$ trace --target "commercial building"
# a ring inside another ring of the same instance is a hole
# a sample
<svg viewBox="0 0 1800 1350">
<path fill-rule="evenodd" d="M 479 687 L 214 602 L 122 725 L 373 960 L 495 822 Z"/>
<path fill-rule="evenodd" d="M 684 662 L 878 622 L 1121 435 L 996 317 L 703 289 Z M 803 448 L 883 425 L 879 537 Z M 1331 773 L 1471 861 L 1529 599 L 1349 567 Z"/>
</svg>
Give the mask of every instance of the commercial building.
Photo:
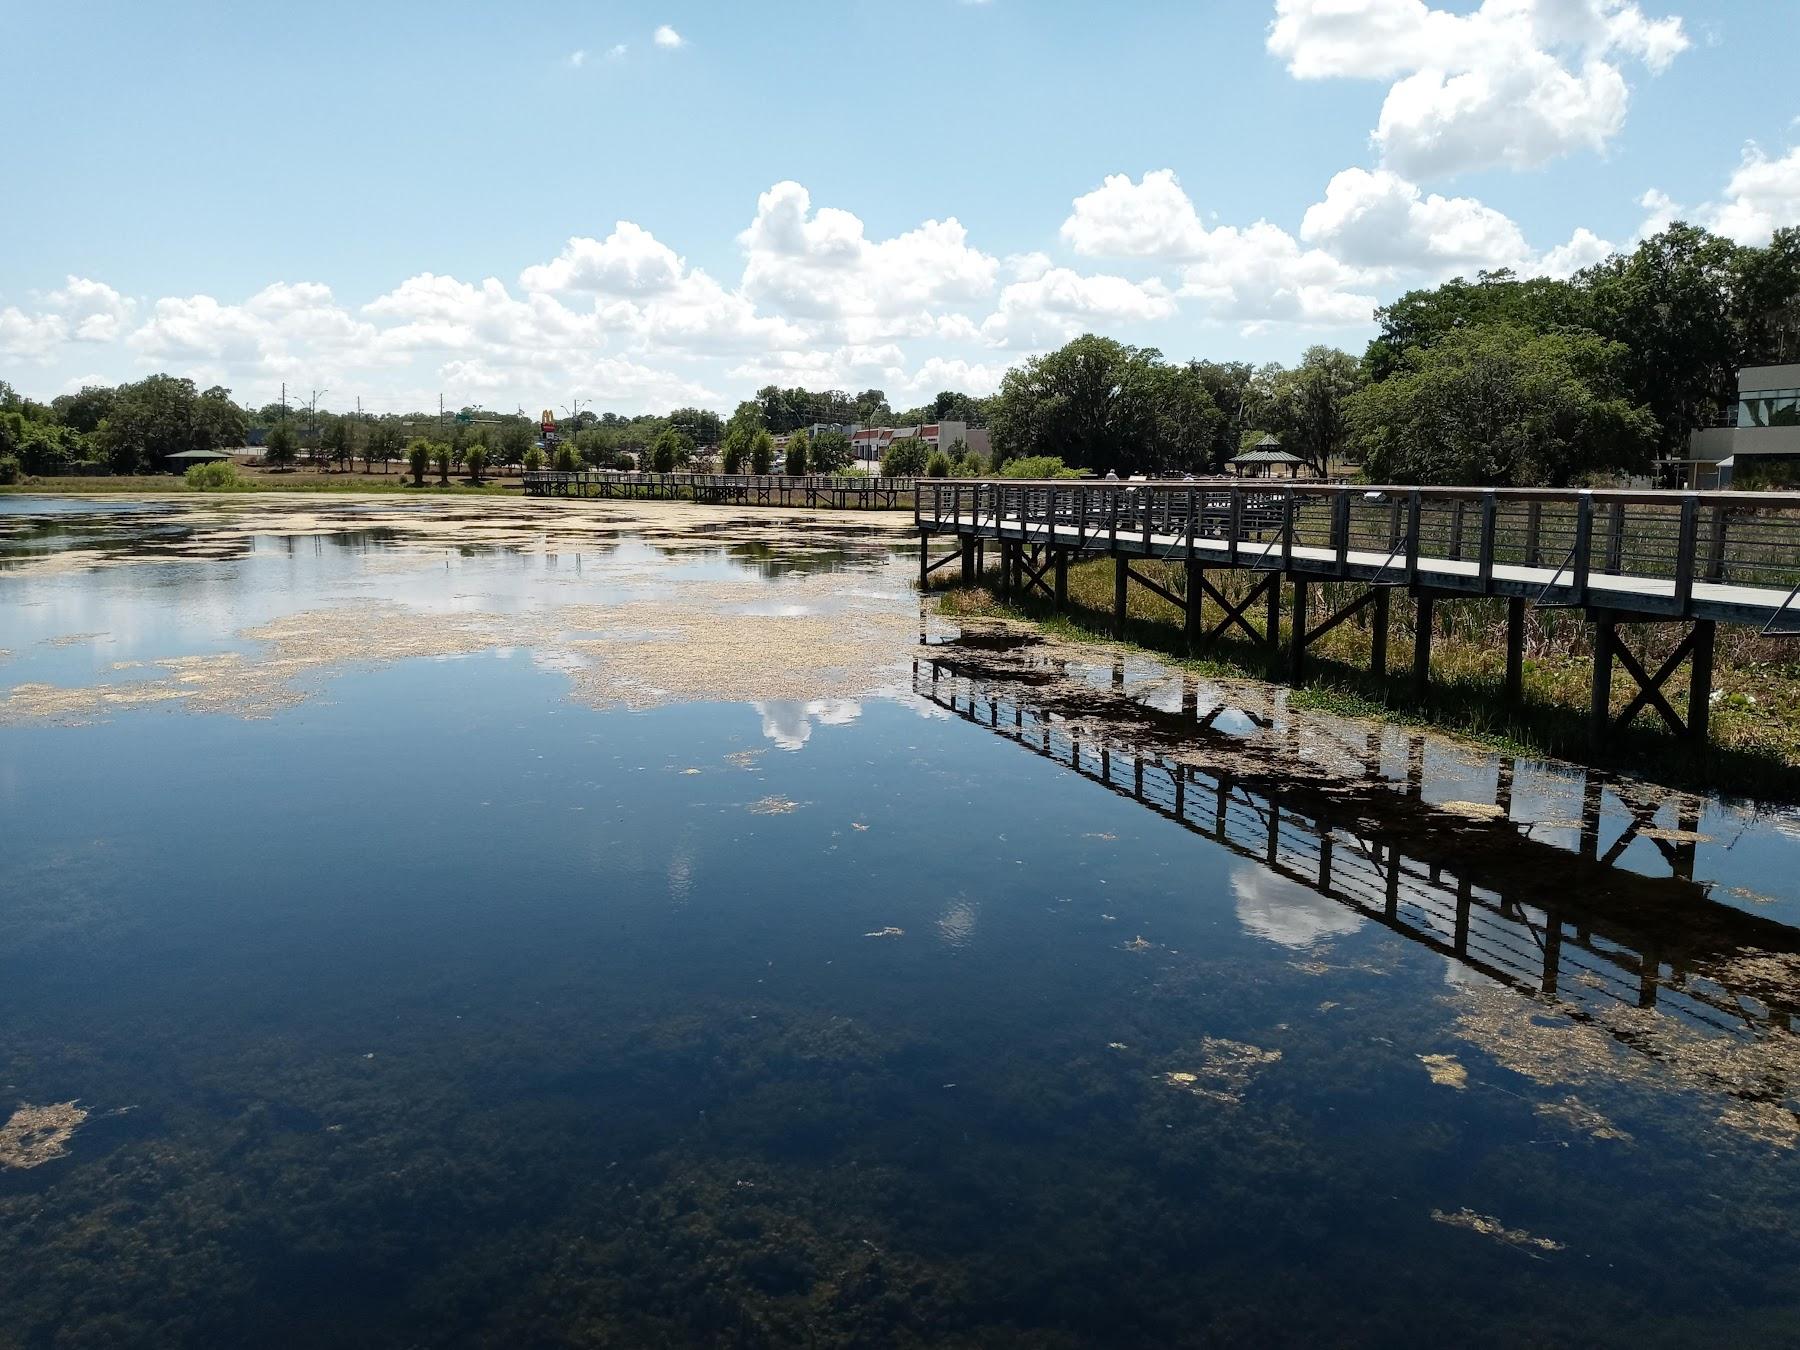
<svg viewBox="0 0 1800 1350">
<path fill-rule="evenodd" d="M 1737 402 L 1727 411 L 1722 425 L 1703 428 L 1692 433 L 1685 458 L 1670 458 L 1660 466 L 1665 485 L 1705 490 L 1746 486 L 1770 477 L 1800 479 L 1800 364 L 1745 367 L 1737 373 Z"/>
<path fill-rule="evenodd" d="M 889 446 L 896 440 L 917 439 L 924 441 L 930 450 L 944 449 L 947 453 L 960 441 L 971 451 L 985 455 L 990 454 L 991 444 L 987 429 L 969 426 L 961 421 L 945 421 L 940 423 L 901 427 L 881 427 L 859 428 L 850 436 L 857 465 L 865 468 L 877 466 Z"/>
</svg>

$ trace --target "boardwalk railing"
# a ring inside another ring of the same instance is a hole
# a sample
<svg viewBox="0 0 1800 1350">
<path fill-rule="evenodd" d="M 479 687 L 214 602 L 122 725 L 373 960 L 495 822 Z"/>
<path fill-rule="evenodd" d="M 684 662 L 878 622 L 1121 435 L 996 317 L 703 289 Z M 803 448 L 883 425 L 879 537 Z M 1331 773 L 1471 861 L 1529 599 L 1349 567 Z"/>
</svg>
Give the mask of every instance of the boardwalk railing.
<svg viewBox="0 0 1800 1350">
<path fill-rule="evenodd" d="M 524 474 L 526 495 L 610 499 L 689 500 L 705 504 L 778 506 L 835 509 L 904 509 L 913 495 L 915 479 L 889 477 L 749 475 L 592 471 L 537 471 Z"/>
<path fill-rule="evenodd" d="M 1800 493 L 1695 493 L 1228 483 L 920 480 L 915 489 L 915 520 L 921 534 L 921 577 L 960 559 L 965 582 L 978 572 L 986 540 L 999 544 L 1002 587 L 1039 591 L 1065 603 L 1070 559 L 1103 553 L 1116 559 L 1115 627 L 1124 633 L 1127 583 L 1134 580 L 1187 611 L 1189 638 L 1201 647 L 1233 623 L 1272 646 L 1277 642 L 1282 578 L 1292 584 L 1291 670 L 1298 677 L 1308 645 L 1367 604 L 1381 625 L 1374 663 L 1385 663 L 1387 591 L 1404 586 L 1421 606 L 1415 672 L 1421 691 L 1429 674 L 1430 606 L 1438 599 L 1477 595 L 1509 599 L 1508 695 L 1518 695 L 1525 606 L 1582 608 L 1596 624 L 1595 739 L 1602 739 L 1610 718 L 1611 666 L 1615 656 L 1641 687 L 1624 720 L 1652 707 L 1679 731 L 1705 737 L 1704 696 L 1682 720 L 1660 690 L 1670 674 L 1687 657 L 1696 694 L 1710 694 L 1713 624 L 1752 626 L 1767 634 L 1800 635 Z M 1696 626 L 1666 669 L 1647 675 L 1615 635 L 1618 622 L 1685 621 Z M 1326 580 L 1363 583 L 1369 592 L 1316 628 L 1307 625 L 1308 586 Z M 1235 609 L 1205 579 L 1208 568 L 1262 573 L 1251 599 Z M 1182 563 L 1188 582 L 1182 593 L 1130 566 L 1139 559 Z M 957 551 L 933 563 L 928 554 L 932 535 L 956 535 Z M 1199 617 L 1209 595 L 1225 609 L 1226 619 L 1209 633 Z M 1267 605 L 1263 631 L 1252 631 L 1245 609 L 1259 599 Z"/>
</svg>

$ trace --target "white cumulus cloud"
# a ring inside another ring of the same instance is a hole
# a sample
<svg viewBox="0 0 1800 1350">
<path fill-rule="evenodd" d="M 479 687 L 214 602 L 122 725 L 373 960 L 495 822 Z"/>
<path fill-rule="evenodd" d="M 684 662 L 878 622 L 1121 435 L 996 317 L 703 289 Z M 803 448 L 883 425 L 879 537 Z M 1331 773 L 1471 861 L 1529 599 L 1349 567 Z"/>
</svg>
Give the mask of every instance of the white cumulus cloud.
<svg viewBox="0 0 1800 1350">
<path fill-rule="evenodd" d="M 1621 63 L 1627 57 L 1660 74 L 1689 43 L 1679 16 L 1650 17 L 1635 0 L 1486 0 L 1468 13 L 1436 8 L 1420 0 L 1279 0 L 1266 44 L 1297 79 L 1358 78 L 1391 82 L 1373 136 L 1385 164 L 1414 179 L 1495 166 L 1528 169 L 1575 150 L 1603 150 L 1624 125 L 1630 94 Z"/>
</svg>

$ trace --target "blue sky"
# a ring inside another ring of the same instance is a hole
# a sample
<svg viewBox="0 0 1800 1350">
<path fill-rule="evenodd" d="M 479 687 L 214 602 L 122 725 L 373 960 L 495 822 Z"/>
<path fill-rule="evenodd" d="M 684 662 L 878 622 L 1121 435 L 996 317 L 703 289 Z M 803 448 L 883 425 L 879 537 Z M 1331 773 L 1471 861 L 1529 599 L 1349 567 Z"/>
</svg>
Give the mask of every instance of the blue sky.
<svg viewBox="0 0 1800 1350">
<path fill-rule="evenodd" d="M 1287 360 L 1320 340 L 1359 350 L 1380 300 L 1483 265 L 1566 272 L 1678 214 L 1753 241 L 1800 219 L 1800 100 L 1791 81 L 1800 5 L 1738 0 L 1200 0 L 1099 5 L 1051 0 L 802 0 L 798 3 L 239 4 L 0 3 L 12 207 L 0 216 L 0 377 L 37 396 L 167 368 L 265 401 L 283 380 L 384 409 L 436 400 L 534 408 L 581 397 L 620 411 L 697 401 L 726 409 L 763 382 L 886 388 L 897 407 L 948 386 L 986 393 L 1005 368 L 1084 329 L 1159 346 L 1172 356 Z"/>
</svg>

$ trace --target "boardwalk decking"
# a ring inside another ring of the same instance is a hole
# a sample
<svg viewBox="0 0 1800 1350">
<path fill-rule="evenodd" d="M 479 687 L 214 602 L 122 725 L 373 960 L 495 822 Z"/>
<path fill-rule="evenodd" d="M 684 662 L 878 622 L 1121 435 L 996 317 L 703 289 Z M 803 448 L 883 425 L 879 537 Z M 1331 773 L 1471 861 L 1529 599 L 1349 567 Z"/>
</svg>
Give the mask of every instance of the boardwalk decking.
<svg viewBox="0 0 1800 1350">
<path fill-rule="evenodd" d="M 1129 583 L 1138 582 L 1185 611 L 1189 640 L 1198 651 L 1233 626 L 1272 647 L 1279 639 L 1283 581 L 1290 587 L 1289 672 L 1298 679 L 1312 642 L 1367 607 L 1377 628 L 1373 663 L 1385 671 L 1388 595 L 1404 588 L 1421 607 L 1413 669 L 1421 689 L 1428 678 L 1431 606 L 1439 599 L 1492 595 L 1509 600 L 1507 697 L 1519 696 L 1525 609 L 1534 605 L 1581 609 L 1596 626 L 1593 718 L 1596 743 L 1649 707 L 1681 734 L 1705 739 L 1715 625 L 1723 623 L 1781 635 L 1800 635 L 1800 494 L 1616 492 L 1153 482 L 988 482 L 921 480 L 915 488 L 915 520 L 921 535 L 921 580 L 954 561 L 972 581 L 988 541 L 999 549 L 1001 585 L 1066 601 L 1066 569 L 1070 559 L 1103 555 L 1116 559 L 1115 626 L 1122 634 Z M 1655 673 L 1645 671 L 1616 631 L 1626 622 L 1679 622 L 1690 626 L 1674 657 Z M 1359 583 L 1364 593 L 1315 625 L 1309 616 L 1310 587 L 1320 581 Z M 1232 606 L 1205 576 L 1217 568 L 1261 574 L 1249 599 Z M 1187 583 L 1179 592 L 1131 567 L 1134 559 L 1181 563 Z M 1635 679 L 1639 693 L 1617 719 L 1610 710 L 1614 663 Z M 1690 676 L 1688 716 L 1679 716 L 1662 690 L 1684 661 Z M 934 535 L 954 535 L 956 550 L 934 561 L 929 546 Z M 1204 609 L 1209 598 L 1222 608 L 1220 621 L 1208 629 Z"/>
</svg>

